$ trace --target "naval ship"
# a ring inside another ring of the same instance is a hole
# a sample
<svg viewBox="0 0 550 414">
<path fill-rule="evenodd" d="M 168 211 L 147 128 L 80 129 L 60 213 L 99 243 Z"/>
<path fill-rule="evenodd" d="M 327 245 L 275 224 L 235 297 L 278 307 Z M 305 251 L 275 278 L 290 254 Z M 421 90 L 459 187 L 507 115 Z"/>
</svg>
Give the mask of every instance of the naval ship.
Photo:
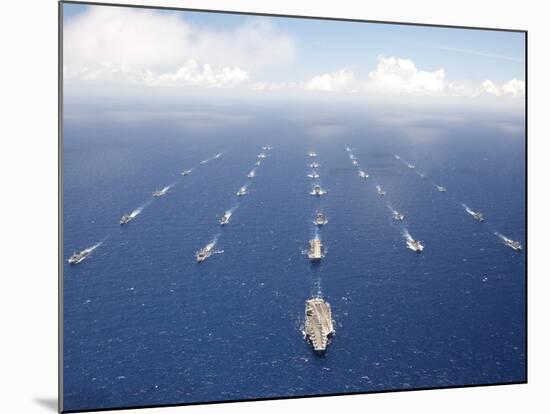
<svg viewBox="0 0 550 414">
<path fill-rule="evenodd" d="M 310 194 L 317 196 L 321 196 L 321 195 L 325 194 L 326 190 L 325 192 L 319 185 L 315 185 L 312 192 Z"/>
<path fill-rule="evenodd" d="M 255 176 L 255 170 L 253 170 L 249 172 L 247 176 L 249 178 L 254 178 Z"/>
<path fill-rule="evenodd" d="M 315 171 L 313 171 L 311 172 L 307 175 L 310 179 L 311 178 L 316 179 L 320 177 L 320 175 Z"/>
<path fill-rule="evenodd" d="M 79 252 L 76 252 L 71 255 L 68 260 L 68 264 L 75 265 L 80 263 L 88 257 L 91 252 L 92 249 L 87 249 Z"/>
<path fill-rule="evenodd" d="M 314 351 L 321 354 L 325 352 L 331 338 L 335 333 L 334 324 L 332 319 L 331 308 L 330 304 L 321 298 L 313 298 L 305 301 L 305 320 L 303 333 L 304 337 L 312 346 Z"/>
<path fill-rule="evenodd" d="M 211 256 L 212 252 L 212 250 L 211 252 L 212 246 L 210 245 L 208 245 L 197 252 L 196 251 L 195 257 L 196 255 L 196 260 L 199 264 L 200 263 L 204 261 Z"/>
<path fill-rule="evenodd" d="M 385 192 L 378 184 L 376 187 L 376 188 L 378 195 L 382 197 L 385 196 L 386 193 Z"/>
<path fill-rule="evenodd" d="M 326 217 L 322 212 L 318 211 L 313 221 L 314 224 L 318 226 L 320 226 L 324 225 L 328 223 L 328 219 Z"/>
<path fill-rule="evenodd" d="M 412 250 L 418 253 L 423 252 L 421 251 L 425 248 L 424 247 L 420 241 L 418 240 L 413 239 L 412 237 L 408 236 L 407 239 L 407 247 Z"/>
<path fill-rule="evenodd" d="M 185 170 L 181 172 L 182 177 L 183 176 L 187 176 L 191 174 L 192 170 L 193 169 L 187 169 L 189 170 Z"/>
<path fill-rule="evenodd" d="M 208 160 L 204 160 L 200 161 L 200 164 L 204 166 L 208 163 Z"/>
<path fill-rule="evenodd" d="M 154 191 L 152 194 L 155 197 L 160 197 L 166 194 L 169 188 L 170 187 L 164 187 L 163 189 Z"/>
<path fill-rule="evenodd" d="M 320 167 L 320 164 L 314 162 L 307 165 L 311 168 L 316 168 Z"/>
<path fill-rule="evenodd" d="M 357 161 L 356 160 L 352 160 L 352 164 L 355 166 L 358 166 L 359 165 Z"/>
<path fill-rule="evenodd" d="M 228 223 L 229 223 L 230 217 L 231 217 L 231 213 L 227 212 L 226 211 L 219 221 L 220 225 L 222 225 L 222 226 Z"/>
<path fill-rule="evenodd" d="M 245 186 L 241 187 L 240 187 L 238 191 L 236 193 L 237 196 L 243 196 L 247 194 L 247 187 Z"/>
<path fill-rule="evenodd" d="M 445 192 L 447 191 L 445 187 L 441 186 L 437 185 L 439 186 L 436 186 L 436 187 L 439 192 Z"/>
<path fill-rule="evenodd" d="M 310 152 L 308 153 L 309 157 L 310 157 L 314 158 L 318 156 L 317 155 L 315 152 Z"/>
<path fill-rule="evenodd" d="M 257 157 L 257 158 L 262 159 L 266 158 L 266 154 L 262 152 L 263 153 L 260 153 Z"/>
<path fill-rule="evenodd" d="M 413 169 L 415 168 L 415 165 L 409 163 L 407 164 L 408 168 Z"/>
<path fill-rule="evenodd" d="M 307 253 L 308 258 L 312 262 L 319 262 L 324 256 L 323 251 L 323 247 L 320 240 L 316 238 L 309 241 L 309 243 L 310 247 Z"/>
<path fill-rule="evenodd" d="M 369 175 L 362 170 L 359 170 L 358 173 L 359 177 L 367 179 L 368 177 L 369 179 Z"/>
<path fill-rule="evenodd" d="M 482 213 L 480 212 L 468 211 L 469 214 L 477 220 L 481 222 L 483 222 L 485 220 Z"/>
<path fill-rule="evenodd" d="M 396 160 L 400 160 L 401 159 L 399 155 L 394 155 L 394 156 Z"/>
<path fill-rule="evenodd" d="M 392 214 L 393 219 L 400 221 L 404 220 L 404 215 L 401 213 L 397 211 L 393 211 Z"/>
<path fill-rule="evenodd" d="M 501 237 L 504 242 L 504 244 L 516 251 L 520 251 L 522 250 L 522 246 L 519 241 L 515 241 L 506 237 L 501 235 Z"/>
<path fill-rule="evenodd" d="M 345 147 L 346 152 L 350 152 L 352 150 L 348 147 Z"/>
<path fill-rule="evenodd" d="M 124 225 L 129 223 L 134 217 L 130 214 L 126 214 L 122 216 L 119 222 L 120 225 Z"/>
</svg>

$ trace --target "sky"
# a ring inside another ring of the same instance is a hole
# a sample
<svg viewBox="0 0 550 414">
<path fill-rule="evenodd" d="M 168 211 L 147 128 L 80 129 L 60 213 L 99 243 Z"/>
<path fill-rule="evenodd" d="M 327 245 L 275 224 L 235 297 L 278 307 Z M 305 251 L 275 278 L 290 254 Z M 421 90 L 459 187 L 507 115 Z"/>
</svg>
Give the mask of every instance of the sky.
<svg viewBox="0 0 550 414">
<path fill-rule="evenodd" d="M 522 100 L 525 92 L 524 33 L 499 31 L 456 29 L 405 25 L 257 16 L 86 5 L 64 4 L 64 85 L 75 90 L 82 86 L 109 87 L 124 85 L 140 88 L 191 90 L 245 90 L 250 93 L 282 93 L 305 94 L 314 92 L 377 96 L 425 96 L 475 98 L 497 98 L 502 101 Z"/>
</svg>

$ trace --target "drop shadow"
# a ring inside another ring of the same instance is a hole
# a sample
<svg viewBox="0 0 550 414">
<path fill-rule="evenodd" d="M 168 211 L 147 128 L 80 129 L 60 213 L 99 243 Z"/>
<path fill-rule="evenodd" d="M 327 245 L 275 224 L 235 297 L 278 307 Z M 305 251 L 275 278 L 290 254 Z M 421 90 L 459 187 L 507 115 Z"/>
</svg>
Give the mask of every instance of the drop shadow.
<svg viewBox="0 0 550 414">
<path fill-rule="evenodd" d="M 34 398 L 34 402 L 39 405 L 53 412 L 58 412 L 58 402 L 57 398 L 49 398 L 45 397 L 47 398 Z"/>
</svg>

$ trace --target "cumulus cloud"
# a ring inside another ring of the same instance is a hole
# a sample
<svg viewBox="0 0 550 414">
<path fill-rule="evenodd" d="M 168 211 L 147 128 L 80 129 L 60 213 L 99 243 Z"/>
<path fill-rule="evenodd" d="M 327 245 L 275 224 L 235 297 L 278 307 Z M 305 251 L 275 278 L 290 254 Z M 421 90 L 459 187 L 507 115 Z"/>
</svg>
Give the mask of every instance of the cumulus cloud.
<svg viewBox="0 0 550 414">
<path fill-rule="evenodd" d="M 446 79 L 446 73 L 442 67 L 433 71 L 419 70 L 413 61 L 408 59 L 380 56 L 377 61 L 377 65 L 368 75 L 365 79 L 358 78 L 352 70 L 344 69 L 334 72 L 315 76 L 305 83 L 305 89 L 321 91 L 377 93 L 382 94 L 407 94 L 437 96 L 451 96 L 474 97 L 483 95 L 520 97 L 525 94 L 525 84 L 523 80 L 513 79 L 503 84 L 499 85 L 490 80 L 479 83 L 464 81 L 450 81 Z"/>
<path fill-rule="evenodd" d="M 214 30 L 192 25 L 185 21 L 185 15 L 166 12 L 118 7 L 90 7 L 87 12 L 68 21 L 64 28 L 64 79 L 71 80 L 143 82 L 148 85 L 167 85 L 234 86 L 248 80 L 250 73 L 258 72 L 267 66 L 289 64 L 295 57 L 295 47 L 291 38 L 277 30 L 266 19 L 254 18 L 236 28 Z"/>
</svg>

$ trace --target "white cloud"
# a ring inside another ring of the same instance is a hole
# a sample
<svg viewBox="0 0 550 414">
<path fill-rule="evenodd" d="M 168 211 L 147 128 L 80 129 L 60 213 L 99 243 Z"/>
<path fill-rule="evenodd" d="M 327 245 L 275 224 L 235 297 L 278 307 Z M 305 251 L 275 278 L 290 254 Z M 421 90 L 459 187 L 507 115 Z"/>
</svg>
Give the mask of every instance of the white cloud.
<svg viewBox="0 0 550 414">
<path fill-rule="evenodd" d="M 311 79 L 305 84 L 305 88 L 311 90 L 327 91 L 350 92 L 357 92 L 361 87 L 360 83 L 355 76 L 354 72 L 348 69 L 343 69 L 333 73 L 328 73 L 316 76 Z"/>
<path fill-rule="evenodd" d="M 289 64 L 294 58 L 296 48 L 291 38 L 280 32 L 265 19 L 253 18 L 235 29 L 214 30 L 193 26 L 174 13 L 118 7 L 90 7 L 87 12 L 68 21 L 64 29 L 64 73 L 67 80 L 82 80 L 133 82 L 144 82 L 148 85 L 165 85 L 234 86 L 248 80 L 250 73 L 259 71 L 268 66 Z"/>
<path fill-rule="evenodd" d="M 369 87 L 386 92 L 398 92 L 428 94 L 441 94 L 445 89 L 445 73 L 443 69 L 438 69 L 432 72 L 418 70 L 414 63 L 408 59 L 379 57 L 375 70 L 369 73 L 368 78 Z"/>
<path fill-rule="evenodd" d="M 489 80 L 477 84 L 469 81 L 447 81 L 444 69 L 441 68 L 431 72 L 418 69 L 412 60 L 392 57 L 387 58 L 382 56 L 378 58 L 376 67 L 368 75 L 366 79 L 360 79 L 352 70 L 344 69 L 334 72 L 315 76 L 305 83 L 304 87 L 308 90 L 339 92 L 356 92 L 386 94 L 405 94 L 414 95 L 474 97 L 483 95 L 521 97 L 525 92 L 525 84 L 523 80 L 513 79 L 503 84 L 499 85 Z"/>
</svg>

